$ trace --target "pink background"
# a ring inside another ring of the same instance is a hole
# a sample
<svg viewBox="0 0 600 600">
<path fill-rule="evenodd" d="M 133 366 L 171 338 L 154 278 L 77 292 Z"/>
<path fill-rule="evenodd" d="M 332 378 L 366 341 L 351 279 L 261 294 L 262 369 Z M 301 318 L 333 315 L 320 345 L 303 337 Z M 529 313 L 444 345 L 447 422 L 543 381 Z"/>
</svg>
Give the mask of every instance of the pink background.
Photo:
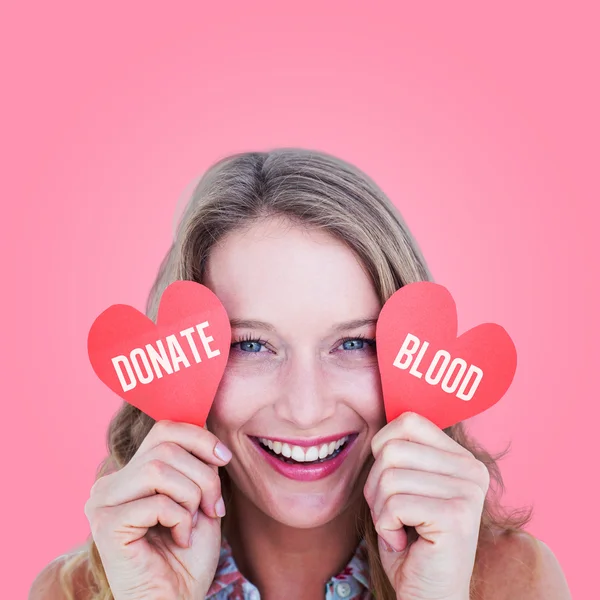
<svg viewBox="0 0 600 600">
<path fill-rule="evenodd" d="M 105 450 L 105 429 L 121 401 L 95 377 L 86 355 L 86 337 L 93 319 L 113 302 L 141 308 L 171 238 L 174 216 L 191 182 L 219 157 L 237 151 L 297 145 L 325 150 L 359 165 L 383 187 L 400 209 L 421 246 L 437 281 L 449 287 L 458 303 L 460 332 L 483 321 L 498 321 L 512 334 L 519 352 L 519 365 L 513 387 L 497 406 L 471 422 L 473 429 L 493 451 L 512 441 L 512 451 L 503 462 L 508 505 L 534 504 L 535 514 L 530 530 L 550 545 L 562 564 L 575 598 L 591 598 L 597 586 L 596 422 L 600 416 L 598 389 L 598 208 L 598 15 L 582 2 L 452 3 L 421 3 L 273 2 L 225 4 L 171 2 L 159 11 L 144 3 L 103 3 L 101 8 L 65 2 L 3 5 L 1 18 L 3 217 L 0 221 L 2 250 L 2 392 L 5 415 L 1 439 L 3 548 L 12 567 L 2 581 L 5 598 L 24 598 L 35 575 L 52 559 L 85 540 L 89 526 L 82 510 Z"/>
</svg>

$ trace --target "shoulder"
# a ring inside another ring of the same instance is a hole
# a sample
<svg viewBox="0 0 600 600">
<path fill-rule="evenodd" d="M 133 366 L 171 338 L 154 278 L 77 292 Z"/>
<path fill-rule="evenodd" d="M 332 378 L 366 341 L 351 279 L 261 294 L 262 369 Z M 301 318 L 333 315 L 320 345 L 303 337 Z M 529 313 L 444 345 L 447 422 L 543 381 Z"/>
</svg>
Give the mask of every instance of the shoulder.
<svg viewBox="0 0 600 600">
<path fill-rule="evenodd" d="M 63 589 L 60 582 L 60 570 L 65 563 L 75 555 L 72 554 L 66 554 L 56 558 L 43 568 L 41 572 L 37 575 L 29 591 L 28 600 L 70 600 Z M 73 585 L 76 592 L 75 600 L 87 600 L 85 578 L 87 571 L 87 565 L 84 558 L 79 562 L 73 571 Z"/>
<path fill-rule="evenodd" d="M 516 597 L 522 600 L 572 600 L 565 577 L 556 557 L 547 545 L 525 531 L 518 532 L 500 532 L 486 535 L 482 540 L 479 551 L 477 575 L 477 580 L 481 596 L 487 600 L 509 600 Z"/>
</svg>

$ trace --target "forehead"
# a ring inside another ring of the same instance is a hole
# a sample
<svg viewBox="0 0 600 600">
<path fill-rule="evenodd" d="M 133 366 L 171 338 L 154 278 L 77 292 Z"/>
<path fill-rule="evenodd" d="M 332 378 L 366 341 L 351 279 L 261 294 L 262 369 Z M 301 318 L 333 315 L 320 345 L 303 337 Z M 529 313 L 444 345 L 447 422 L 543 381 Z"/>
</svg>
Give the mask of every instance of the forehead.
<svg viewBox="0 0 600 600">
<path fill-rule="evenodd" d="M 232 232 L 213 248 L 208 261 L 205 282 L 221 300 L 231 318 L 253 318 L 268 321 L 278 326 L 291 317 L 308 325 L 312 323 L 321 325 L 346 320 L 376 316 L 381 306 L 372 282 L 355 255 L 349 247 L 326 232 L 305 229 L 281 220 L 270 219 L 260 222 L 245 230 Z"/>
</svg>

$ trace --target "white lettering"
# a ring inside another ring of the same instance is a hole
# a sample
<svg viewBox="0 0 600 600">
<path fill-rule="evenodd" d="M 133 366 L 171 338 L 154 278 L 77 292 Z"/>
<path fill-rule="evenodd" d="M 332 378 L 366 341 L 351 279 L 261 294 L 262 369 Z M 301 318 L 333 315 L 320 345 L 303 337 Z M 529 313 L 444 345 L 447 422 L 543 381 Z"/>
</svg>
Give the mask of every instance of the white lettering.
<svg viewBox="0 0 600 600">
<path fill-rule="evenodd" d="M 450 355 L 447 351 L 443 350 L 439 350 L 435 355 L 433 360 L 426 373 L 425 380 L 428 383 L 432 385 L 437 385 L 440 381 L 451 359 Z M 432 376 L 435 369 L 440 358 L 444 358 L 444 361 L 438 372 L 438 374 L 434 377 Z"/>
<path fill-rule="evenodd" d="M 454 393 L 460 382 L 463 375 L 467 368 L 467 362 L 460 358 L 455 358 L 448 369 L 445 376 L 441 386 L 444 391 L 448 393 Z M 450 384 L 450 380 L 457 366 L 461 367 L 460 368 L 454 380 L 454 384 Z"/>
<path fill-rule="evenodd" d="M 151 383 L 155 377 L 158 379 L 178 371 L 183 367 L 188 369 L 191 364 L 178 339 L 177 335 L 172 334 L 165 337 L 166 349 L 163 340 L 158 340 L 153 344 L 146 344 L 144 348 L 133 348 L 128 356 L 122 355 L 111 358 L 112 363 L 124 392 L 136 387 L 138 381 L 143 384 Z M 196 364 L 201 362 L 200 354 L 192 336 L 195 331 L 199 334 L 202 345 L 208 358 L 212 358 L 221 354 L 219 349 L 212 350 L 208 344 L 215 339 L 204 331 L 210 322 L 206 321 L 182 331 L 178 334 L 187 339 L 190 351 Z"/>
<path fill-rule="evenodd" d="M 453 359 L 448 351 L 440 349 L 435 354 L 425 373 L 424 381 L 430 385 L 437 385 L 441 383 L 442 390 L 449 394 L 456 394 L 459 399 L 467 401 L 472 399 L 483 377 L 483 371 L 475 365 L 468 365 L 463 358 L 457 357 Z M 429 341 L 422 341 L 415 335 L 408 333 L 392 365 L 405 370 L 410 368 L 409 373 L 420 379 L 424 374 L 418 369 L 430 346 Z M 475 376 L 468 394 L 465 390 Z"/>
<path fill-rule="evenodd" d="M 483 375 L 483 371 L 479 368 L 474 365 L 471 365 L 461 385 L 459 390 L 456 395 L 459 398 L 466 401 L 471 400 L 474 394 L 482 379 Z M 472 384 L 470 392 L 465 397 L 465 390 L 469 382 L 469 379 L 474 372 L 476 374 L 476 378 L 474 383 Z"/>
<path fill-rule="evenodd" d="M 112 362 L 124 392 L 132 389 L 136 386 L 137 382 L 130 364 L 126 356 L 121 355 L 116 357 L 112 358 Z M 125 368 L 129 377 L 130 383 L 126 382 L 122 371 L 120 365 L 122 364 Z"/>
<path fill-rule="evenodd" d="M 175 371 L 179 371 L 180 369 L 179 363 L 183 363 L 185 367 L 189 367 L 190 365 L 189 361 L 186 356 L 176 336 L 173 334 L 166 337 L 167 345 L 168 345 L 171 356 L 172 363 Z"/>
<path fill-rule="evenodd" d="M 184 330 L 180 332 L 180 335 L 186 337 L 191 349 L 194 358 L 197 363 L 202 362 L 195 343 L 192 337 L 191 337 L 195 330 L 194 326 Z"/>
<path fill-rule="evenodd" d="M 416 352 L 420 344 L 419 338 L 409 333 L 406 337 L 402 346 L 399 351 L 393 364 L 395 366 L 402 369 L 405 369 L 409 367 L 412 361 L 412 357 Z M 404 356 L 408 359 L 403 362 L 399 359 Z M 409 348 L 409 343 L 413 343 L 412 347 Z"/>
<path fill-rule="evenodd" d="M 169 374 L 173 374 L 173 369 L 170 364 L 162 341 L 158 340 L 156 343 L 160 350 L 160 355 L 151 344 L 146 344 L 146 351 L 152 363 L 157 378 L 162 378 L 163 374 L 158 364 Z"/>
<path fill-rule="evenodd" d="M 140 383 L 145 384 L 150 383 L 154 378 L 154 374 L 146 354 L 141 348 L 135 348 L 130 354 L 130 359 L 132 363 L 137 376 Z M 143 374 L 138 360 L 138 356 L 141 359 L 145 369 L 147 374 Z"/>
<path fill-rule="evenodd" d="M 214 341 L 212 336 L 206 337 L 204 330 L 205 327 L 209 325 L 208 321 L 198 325 L 197 324 L 196 328 L 200 337 L 206 353 L 209 358 L 220 355 L 220 350 L 216 349 L 215 351 L 212 351 L 208 344 L 212 341 Z"/>
</svg>

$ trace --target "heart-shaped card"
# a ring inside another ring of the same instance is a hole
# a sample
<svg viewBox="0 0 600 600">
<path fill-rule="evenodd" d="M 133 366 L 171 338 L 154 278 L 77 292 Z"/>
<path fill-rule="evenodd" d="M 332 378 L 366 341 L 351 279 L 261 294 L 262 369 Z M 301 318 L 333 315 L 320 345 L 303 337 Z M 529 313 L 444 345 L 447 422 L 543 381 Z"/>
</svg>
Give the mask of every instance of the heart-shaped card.
<svg viewBox="0 0 600 600">
<path fill-rule="evenodd" d="M 204 426 L 227 363 L 231 341 L 230 321 L 224 307 L 215 294 L 207 287 L 196 282 L 179 280 L 168 286 L 161 297 L 156 323 L 135 308 L 122 304 L 112 305 L 95 319 L 88 336 L 88 355 L 94 371 L 105 384 L 126 401 L 156 420 L 166 419 Z"/>
<path fill-rule="evenodd" d="M 415 412 L 429 419 L 443 429 L 482 412 L 497 403 L 508 389 L 516 372 L 517 358 L 514 343 L 503 327 L 493 323 L 480 324 L 457 337 L 457 313 L 455 303 L 449 291 L 441 285 L 430 282 L 418 282 L 404 285 L 390 297 L 381 309 L 376 328 L 377 352 L 387 422 L 408 411 Z"/>
</svg>

